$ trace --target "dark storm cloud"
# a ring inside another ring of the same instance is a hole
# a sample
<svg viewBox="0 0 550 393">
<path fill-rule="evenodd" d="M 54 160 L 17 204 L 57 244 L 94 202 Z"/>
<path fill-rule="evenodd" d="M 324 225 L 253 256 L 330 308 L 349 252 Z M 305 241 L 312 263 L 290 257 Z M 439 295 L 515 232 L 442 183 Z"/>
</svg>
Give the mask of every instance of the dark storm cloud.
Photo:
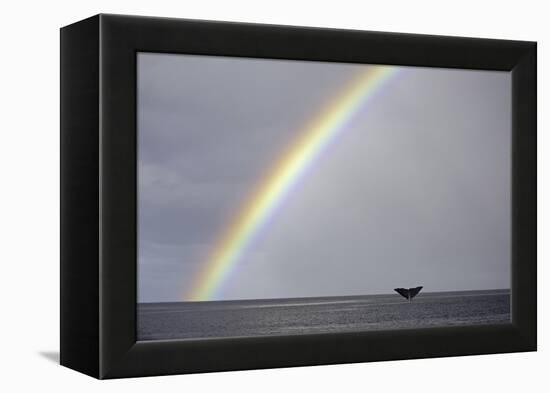
<svg viewBox="0 0 550 393">
<path fill-rule="evenodd" d="M 321 159 L 294 192 L 270 225 L 247 252 L 224 287 L 224 298 L 253 298 L 386 293 L 396 286 L 423 285 L 431 290 L 509 288 L 510 200 L 510 74 L 499 72 L 407 68 L 386 86 Z M 139 297 L 141 301 L 179 300 L 191 283 L 217 236 L 259 178 L 307 120 L 348 81 L 358 65 L 147 54 L 140 54 L 138 66 L 139 188 Z"/>
</svg>

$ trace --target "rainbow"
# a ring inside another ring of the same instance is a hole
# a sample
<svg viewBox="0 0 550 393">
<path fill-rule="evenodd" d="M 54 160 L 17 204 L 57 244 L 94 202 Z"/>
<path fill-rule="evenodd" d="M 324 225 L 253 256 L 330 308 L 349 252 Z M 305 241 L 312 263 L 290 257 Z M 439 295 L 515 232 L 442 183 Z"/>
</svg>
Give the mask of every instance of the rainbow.
<svg viewBox="0 0 550 393">
<path fill-rule="evenodd" d="M 330 145 L 346 128 L 357 112 L 367 104 L 390 78 L 397 73 L 397 68 L 390 66 L 369 66 L 361 69 L 345 88 L 311 120 L 298 131 L 296 137 L 269 169 L 249 195 L 216 242 L 203 267 L 193 281 L 194 284 L 190 291 L 184 294 L 184 301 L 197 301 L 214 299 L 245 251 L 261 230 L 265 228 L 292 191 L 305 176 L 308 171 Z"/>
</svg>

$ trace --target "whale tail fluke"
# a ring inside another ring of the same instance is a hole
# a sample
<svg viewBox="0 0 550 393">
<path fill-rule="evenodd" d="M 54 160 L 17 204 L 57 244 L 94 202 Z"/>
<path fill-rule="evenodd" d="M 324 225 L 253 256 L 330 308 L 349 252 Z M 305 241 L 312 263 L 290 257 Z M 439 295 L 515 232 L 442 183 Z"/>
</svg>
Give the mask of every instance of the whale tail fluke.
<svg viewBox="0 0 550 393">
<path fill-rule="evenodd" d="M 419 287 L 409 288 L 395 288 L 394 290 L 402 296 L 410 301 L 421 291 L 423 287 L 421 286 L 417 286 Z"/>
</svg>

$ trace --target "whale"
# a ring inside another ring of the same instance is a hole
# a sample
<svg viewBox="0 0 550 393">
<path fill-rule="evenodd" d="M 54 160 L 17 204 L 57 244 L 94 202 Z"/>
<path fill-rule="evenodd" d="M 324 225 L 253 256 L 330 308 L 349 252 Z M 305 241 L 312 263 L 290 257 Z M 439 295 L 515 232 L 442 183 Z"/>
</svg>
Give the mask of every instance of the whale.
<svg viewBox="0 0 550 393">
<path fill-rule="evenodd" d="M 421 286 L 417 286 L 419 287 L 409 288 L 395 288 L 394 291 L 395 291 L 402 296 L 410 301 L 421 291 L 423 287 Z"/>
</svg>

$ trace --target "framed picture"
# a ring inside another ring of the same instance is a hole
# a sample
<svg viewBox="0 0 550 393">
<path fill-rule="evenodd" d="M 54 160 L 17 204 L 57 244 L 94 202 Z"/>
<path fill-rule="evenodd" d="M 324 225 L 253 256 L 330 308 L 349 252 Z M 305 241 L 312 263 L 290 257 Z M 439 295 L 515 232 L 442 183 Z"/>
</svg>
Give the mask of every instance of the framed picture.
<svg viewBox="0 0 550 393">
<path fill-rule="evenodd" d="M 61 29 L 61 364 L 97 378 L 106 378 L 511 352 L 536 351 L 536 43 L 528 42 L 107 15 L 99 15 Z"/>
</svg>

